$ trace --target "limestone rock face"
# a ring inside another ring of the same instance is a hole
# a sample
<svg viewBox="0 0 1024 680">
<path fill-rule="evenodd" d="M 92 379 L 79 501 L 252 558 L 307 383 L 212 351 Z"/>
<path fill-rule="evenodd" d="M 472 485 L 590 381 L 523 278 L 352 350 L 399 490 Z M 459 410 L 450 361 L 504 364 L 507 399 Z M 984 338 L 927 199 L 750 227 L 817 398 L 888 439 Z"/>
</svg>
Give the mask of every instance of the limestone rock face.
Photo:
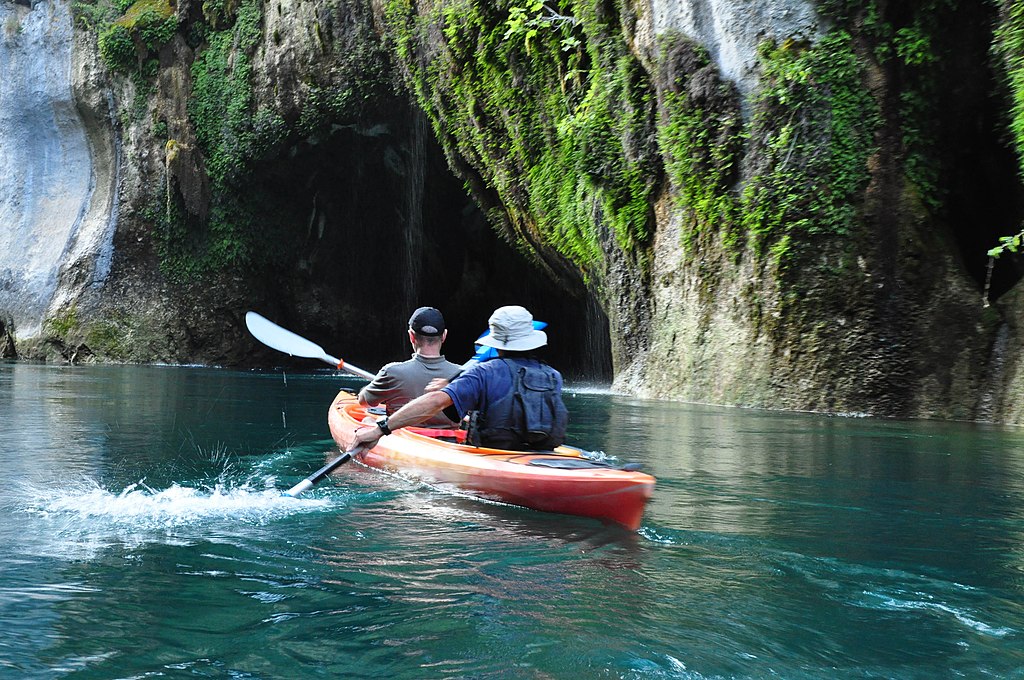
<svg viewBox="0 0 1024 680">
<path fill-rule="evenodd" d="M 999 419 L 993 393 L 995 363 L 994 344 L 1001 321 L 984 306 L 977 281 L 972 281 L 949 232 L 956 227 L 927 216 L 894 151 L 903 143 L 893 125 L 879 133 L 880 148 L 868 161 L 871 177 L 862 195 L 849 197 L 861 205 L 853 233 L 808 240 L 803 254 L 780 269 L 780 262 L 748 250 L 730 257 L 710 238 L 686 249 L 683 225 L 691 218 L 669 194 L 655 208 L 656 232 L 651 244 L 650 334 L 647 347 L 616 375 L 619 388 L 649 396 L 775 408 L 903 416 Z M 711 77 L 736 84 L 740 114 L 748 121 L 759 104 L 764 68 L 756 53 L 764 45 L 795 45 L 794 52 L 816 44 L 829 28 L 810 2 L 651 1 L 639 9 L 634 49 L 653 73 L 665 72 L 665 37 L 677 31 L 691 38 L 711 55 Z M 878 101 L 898 96 L 900 84 L 893 68 L 874 68 L 869 55 L 862 55 L 867 86 Z M 755 143 L 744 148 L 743 171 L 735 177 L 737 194 L 756 181 L 764 166 Z M 703 97 L 692 90 L 708 69 L 688 72 L 691 101 Z M 656 84 L 660 91 L 673 86 L 664 77 Z"/>
<path fill-rule="evenodd" d="M 500 240 L 449 169 L 424 117 L 404 91 L 377 29 L 372 3 L 317 0 L 207 4 L 184 0 L 167 6 L 177 29 L 159 39 L 136 32 L 117 64 L 102 61 L 99 40 L 117 20 L 123 27 L 141 19 L 130 11 L 119 19 L 112 3 L 90 4 L 76 21 L 69 1 L 0 3 L 0 67 L 0 176 L 0 313 L 22 356 L 40 359 L 272 365 L 285 359 L 255 344 L 242 325 L 245 311 L 253 308 L 326 345 L 340 336 L 344 353 L 371 367 L 407 353 L 403 329 L 409 310 L 423 304 L 437 305 L 466 323 L 453 326 L 450 338 L 457 356 L 469 352 L 491 309 L 511 298 L 531 306 L 539 318 L 565 317 L 564 364 L 597 375 L 607 368 L 607 342 L 594 354 L 575 353 L 572 346 L 589 333 L 595 309 L 549 293 L 551 282 L 525 257 Z"/>
<path fill-rule="evenodd" d="M 770 0 L 759 2 L 749 2 L 742 0 L 648 0 L 645 11 L 641 13 L 637 32 L 643 49 L 649 53 L 656 50 L 657 37 L 676 31 L 688 36 L 706 48 L 723 78 L 734 83 L 743 97 L 748 97 L 755 91 L 760 71 L 757 61 L 757 48 L 766 41 L 782 43 L 787 40 L 812 41 L 821 34 L 822 26 L 814 3 L 808 0 Z"/>
<path fill-rule="evenodd" d="M 967 3 L 846 3 L 798 1 L 656 0 L 626 3 L 568 3 L 520 17 L 530 34 L 499 9 L 474 7 L 462 24 L 450 1 L 432 0 L 392 22 L 415 90 L 448 153 L 481 203 L 492 207 L 508 237 L 577 265 L 609 317 L 617 388 L 644 395 L 728 404 L 907 417 L 1000 418 L 1000 379 L 1019 350 L 999 311 L 983 305 L 984 254 L 1000 234 L 977 226 L 995 220 L 1020 224 L 1020 189 L 1015 161 L 1006 145 L 989 53 L 996 10 Z M 630 207 L 640 196 L 650 209 L 645 212 Z M 452 54 L 475 58 L 451 64 Z M 550 194 L 575 198 L 559 204 Z"/>
<path fill-rule="evenodd" d="M 44 1 L 26 6 L 0 1 L 0 66 L 4 73 L 0 86 L 0 220 L 0 309 L 11 315 L 16 336 L 38 335 L 47 310 L 88 286 L 102 284 L 109 272 L 113 231 L 113 197 L 116 162 L 106 93 L 97 75 L 75 59 L 70 3 L 62 0 Z M 82 83 L 93 106 L 82 112 L 72 84 L 72 75 Z M 89 124 L 85 117 L 107 119 L 99 124 Z"/>
</svg>

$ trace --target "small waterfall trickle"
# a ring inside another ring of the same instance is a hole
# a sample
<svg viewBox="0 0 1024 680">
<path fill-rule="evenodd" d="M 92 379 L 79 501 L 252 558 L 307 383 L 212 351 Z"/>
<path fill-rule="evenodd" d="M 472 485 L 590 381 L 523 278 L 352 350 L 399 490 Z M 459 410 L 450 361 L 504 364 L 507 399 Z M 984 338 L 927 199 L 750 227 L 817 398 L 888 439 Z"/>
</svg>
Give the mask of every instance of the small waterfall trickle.
<svg viewBox="0 0 1024 680">
<path fill-rule="evenodd" d="M 590 380 L 601 383 L 610 383 L 613 377 L 611 363 L 611 346 L 609 324 L 607 316 L 593 295 L 589 294 L 586 299 L 583 351 L 587 362 L 582 368 Z"/>
<path fill-rule="evenodd" d="M 404 272 L 402 294 L 404 309 L 411 310 L 420 304 L 422 271 L 422 255 L 424 244 L 423 220 L 425 173 L 425 140 L 428 133 L 426 117 L 418 111 L 413 114 L 409 135 L 409 150 L 407 168 L 407 179 L 404 205 L 403 256 Z"/>
</svg>

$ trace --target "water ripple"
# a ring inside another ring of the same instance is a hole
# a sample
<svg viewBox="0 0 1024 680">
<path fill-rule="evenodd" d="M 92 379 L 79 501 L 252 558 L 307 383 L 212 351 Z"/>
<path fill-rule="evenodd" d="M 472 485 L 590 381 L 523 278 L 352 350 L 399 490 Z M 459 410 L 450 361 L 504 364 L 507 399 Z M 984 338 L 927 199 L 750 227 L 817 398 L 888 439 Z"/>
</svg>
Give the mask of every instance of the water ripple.
<svg viewBox="0 0 1024 680">
<path fill-rule="evenodd" d="M 932 612 L 944 615 L 949 615 L 963 625 L 980 634 L 998 638 L 1003 638 L 1016 632 L 1013 628 L 989 625 L 977 619 L 977 615 L 963 609 L 951 606 L 940 601 L 936 601 L 934 597 L 926 593 L 906 593 L 901 595 L 890 593 L 864 591 L 865 600 L 857 604 L 866 608 L 887 611 L 917 611 Z"/>
</svg>

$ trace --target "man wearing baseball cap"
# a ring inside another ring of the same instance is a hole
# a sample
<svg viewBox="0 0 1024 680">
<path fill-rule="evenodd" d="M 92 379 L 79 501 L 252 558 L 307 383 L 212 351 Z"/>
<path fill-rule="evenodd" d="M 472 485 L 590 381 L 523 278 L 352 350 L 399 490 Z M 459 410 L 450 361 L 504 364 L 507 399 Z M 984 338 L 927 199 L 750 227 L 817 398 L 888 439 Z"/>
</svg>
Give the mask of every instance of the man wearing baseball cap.
<svg viewBox="0 0 1024 680">
<path fill-rule="evenodd" d="M 385 404 L 388 414 L 394 413 L 402 406 L 423 394 L 428 383 L 435 379 L 450 380 L 462 370 L 461 366 L 447 361 L 440 351 L 447 334 L 444 318 L 440 311 L 432 307 L 420 307 L 414 311 L 409 320 L 408 338 L 413 350 L 412 357 L 407 361 L 390 363 L 382 367 L 375 377 L 358 394 L 359 403 L 369 406 Z M 425 424 L 448 427 L 453 423 L 441 413 L 428 419 Z"/>
<path fill-rule="evenodd" d="M 443 389 L 427 393 L 369 427 L 359 428 L 348 450 L 354 454 L 373 447 L 380 438 L 399 428 L 426 422 L 444 412 L 454 419 L 460 419 L 475 411 L 481 420 L 479 442 L 470 442 L 487 447 L 517 450 L 550 450 L 564 442 L 568 414 L 561 397 L 562 375 L 532 355 L 534 350 L 547 344 L 547 334 L 534 328 L 532 315 L 522 306 L 508 306 L 497 309 L 489 319 L 489 334 L 477 342 L 498 349 L 498 358 L 477 364 L 457 376 Z"/>
</svg>

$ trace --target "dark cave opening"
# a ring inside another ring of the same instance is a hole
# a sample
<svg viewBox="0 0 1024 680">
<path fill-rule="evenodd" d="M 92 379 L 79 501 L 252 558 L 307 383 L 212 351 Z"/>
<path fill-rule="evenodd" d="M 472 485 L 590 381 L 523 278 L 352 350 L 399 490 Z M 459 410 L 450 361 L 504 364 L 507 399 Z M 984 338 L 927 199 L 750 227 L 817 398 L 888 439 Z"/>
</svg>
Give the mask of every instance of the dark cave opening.
<svg viewBox="0 0 1024 680">
<path fill-rule="evenodd" d="M 1024 220 L 1024 197 L 1016 155 L 1010 144 L 1007 126 L 1008 97 L 991 54 L 996 8 L 987 4 L 960 3 L 953 11 L 955 15 L 941 22 L 940 47 L 942 72 L 936 94 L 937 137 L 944 170 L 940 185 L 946 188 L 944 217 L 950 226 L 960 256 L 967 271 L 981 291 L 986 284 L 990 263 L 988 251 L 999 243 L 999 238 L 1018 233 Z M 1014 286 L 1024 275 L 1024 256 L 1006 253 L 993 263 L 989 299 L 994 300 Z"/>
<path fill-rule="evenodd" d="M 487 320 L 494 308 L 512 303 L 527 306 L 536 319 L 548 322 L 549 346 L 540 354 L 572 380 L 603 382 L 611 380 L 611 354 L 607 319 L 587 293 L 555 279 L 498 236 L 448 167 L 442 150 L 416 113 L 408 113 L 406 120 L 370 129 L 336 128 L 330 136 L 313 143 L 306 139 L 260 169 L 253 189 L 288 220 L 294 252 L 262 291 L 268 305 L 297 331 L 325 347 L 334 346 L 356 365 L 373 371 L 385 362 L 406 359 L 410 351 L 405 335 L 409 315 L 416 306 L 436 306 L 444 312 L 450 330 L 444 351 L 450 360 L 460 363 L 472 356 L 474 340 L 487 328 Z"/>
</svg>

